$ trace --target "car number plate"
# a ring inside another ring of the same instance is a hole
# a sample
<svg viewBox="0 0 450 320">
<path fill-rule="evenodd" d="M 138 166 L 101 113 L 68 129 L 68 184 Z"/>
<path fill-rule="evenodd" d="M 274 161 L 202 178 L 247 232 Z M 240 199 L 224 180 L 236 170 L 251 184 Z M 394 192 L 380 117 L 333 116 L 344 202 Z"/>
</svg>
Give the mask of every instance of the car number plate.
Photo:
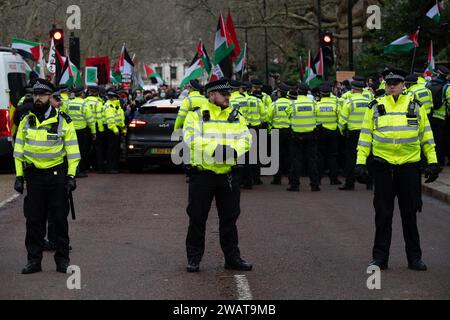
<svg viewBox="0 0 450 320">
<path fill-rule="evenodd" d="M 152 148 L 151 150 L 151 154 L 166 155 L 170 155 L 172 152 L 172 148 Z"/>
</svg>

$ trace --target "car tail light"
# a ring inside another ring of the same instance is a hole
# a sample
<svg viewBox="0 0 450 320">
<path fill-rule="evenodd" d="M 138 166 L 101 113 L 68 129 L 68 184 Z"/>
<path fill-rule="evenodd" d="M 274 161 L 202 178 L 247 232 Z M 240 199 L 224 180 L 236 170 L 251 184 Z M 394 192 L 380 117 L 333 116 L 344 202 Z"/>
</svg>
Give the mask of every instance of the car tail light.
<svg viewBox="0 0 450 320">
<path fill-rule="evenodd" d="M 145 127 L 148 123 L 145 121 L 137 119 L 133 119 L 130 123 L 129 126 L 130 128 L 134 128 Z"/>
<path fill-rule="evenodd" d="M 11 135 L 11 130 L 9 120 L 9 110 L 0 110 L 0 137 L 10 137 Z"/>
</svg>

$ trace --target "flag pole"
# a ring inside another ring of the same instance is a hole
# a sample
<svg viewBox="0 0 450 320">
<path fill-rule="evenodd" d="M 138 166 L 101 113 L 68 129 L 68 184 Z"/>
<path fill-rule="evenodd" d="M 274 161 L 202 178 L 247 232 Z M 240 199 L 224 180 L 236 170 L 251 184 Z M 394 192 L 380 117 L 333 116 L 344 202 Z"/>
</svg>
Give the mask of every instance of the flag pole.
<svg viewBox="0 0 450 320">
<path fill-rule="evenodd" d="M 414 49 L 412 61 L 411 67 L 410 74 L 412 74 L 414 69 L 415 60 L 417 48 L 416 46 Z"/>
</svg>

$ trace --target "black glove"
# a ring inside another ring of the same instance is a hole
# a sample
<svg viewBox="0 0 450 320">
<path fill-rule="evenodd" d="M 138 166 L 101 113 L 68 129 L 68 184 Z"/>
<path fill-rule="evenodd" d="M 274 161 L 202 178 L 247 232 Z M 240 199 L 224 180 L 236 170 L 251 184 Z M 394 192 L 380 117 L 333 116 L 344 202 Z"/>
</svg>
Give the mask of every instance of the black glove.
<svg viewBox="0 0 450 320">
<path fill-rule="evenodd" d="M 438 164 L 437 163 L 433 163 L 428 165 L 425 170 L 425 178 L 428 179 L 424 182 L 426 183 L 430 183 L 435 181 L 439 176 L 440 168 Z"/>
<path fill-rule="evenodd" d="M 76 181 L 74 177 L 72 176 L 68 176 L 67 178 L 67 182 L 66 186 L 67 190 L 68 193 L 72 191 L 75 191 L 77 187 L 76 185 Z"/>
<path fill-rule="evenodd" d="M 354 170 L 355 176 L 357 181 L 362 184 L 366 184 L 368 183 L 370 179 L 369 177 L 369 173 L 367 168 L 366 165 L 357 164 Z"/>
<path fill-rule="evenodd" d="M 224 145 L 218 144 L 213 154 L 213 159 L 214 157 L 215 162 L 220 162 L 224 163 L 227 162 L 228 158 L 233 157 L 233 159 L 237 159 L 237 153 L 235 149 L 227 145 Z"/>
<path fill-rule="evenodd" d="M 16 177 L 15 183 L 14 186 L 15 191 L 20 192 L 18 193 L 23 194 L 24 188 L 24 178 L 22 177 Z"/>
</svg>

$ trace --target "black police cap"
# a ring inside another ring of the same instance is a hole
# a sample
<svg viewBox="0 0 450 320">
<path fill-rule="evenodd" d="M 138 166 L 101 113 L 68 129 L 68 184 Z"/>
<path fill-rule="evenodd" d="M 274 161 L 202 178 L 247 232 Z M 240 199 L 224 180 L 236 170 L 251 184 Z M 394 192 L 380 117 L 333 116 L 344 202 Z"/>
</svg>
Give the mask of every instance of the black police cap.
<svg viewBox="0 0 450 320">
<path fill-rule="evenodd" d="M 189 81 L 189 85 L 193 88 L 197 90 L 202 90 L 203 88 L 203 87 L 200 82 L 196 79 Z"/>
<path fill-rule="evenodd" d="M 263 82 L 261 80 L 257 79 L 254 79 L 250 81 L 251 85 L 254 86 L 263 86 Z"/>
<path fill-rule="evenodd" d="M 437 72 L 446 76 L 448 76 L 450 74 L 450 70 L 446 67 L 444 65 L 440 65 L 439 67 L 438 65 Z"/>
<path fill-rule="evenodd" d="M 382 75 L 386 81 L 391 80 L 403 82 L 404 81 L 407 74 L 406 72 L 400 69 L 396 69 L 393 68 L 383 71 Z"/>
<path fill-rule="evenodd" d="M 80 93 L 84 91 L 84 87 L 80 86 L 76 86 L 75 88 L 74 86 L 71 92 L 75 93 L 76 94 Z"/>
<path fill-rule="evenodd" d="M 233 87 L 233 89 L 239 88 L 244 84 L 240 81 L 236 80 L 231 80 L 230 83 L 231 87 Z"/>
<path fill-rule="evenodd" d="M 298 95 L 298 94 L 295 90 L 293 91 L 289 91 L 288 93 L 288 97 L 292 99 L 297 99 Z"/>
<path fill-rule="evenodd" d="M 308 85 L 304 83 L 300 83 L 298 86 L 298 90 L 301 92 L 308 92 L 310 89 Z"/>
<path fill-rule="evenodd" d="M 405 83 L 417 83 L 418 79 L 418 75 L 414 74 L 410 74 L 405 77 Z"/>
<path fill-rule="evenodd" d="M 293 88 L 297 88 L 297 84 L 295 82 L 289 81 L 285 81 L 284 84 L 290 88 L 293 89 Z"/>
<path fill-rule="evenodd" d="M 216 91 L 229 91 L 233 88 L 232 87 L 230 84 L 230 80 L 225 78 L 223 78 L 218 80 L 210 82 L 209 83 L 205 85 L 205 89 L 207 93 L 208 93 Z"/>
<path fill-rule="evenodd" d="M 61 91 L 68 90 L 68 88 L 67 84 L 61 84 L 57 86 L 56 89 L 56 90 Z"/>
<path fill-rule="evenodd" d="M 353 79 L 354 81 L 365 82 L 366 82 L 366 78 L 363 76 L 354 76 Z"/>
<path fill-rule="evenodd" d="M 352 88 L 359 89 L 363 89 L 365 87 L 365 83 L 361 81 L 352 81 L 351 84 Z"/>
<path fill-rule="evenodd" d="M 324 83 L 319 86 L 319 91 L 322 93 L 331 93 L 332 89 L 332 86 L 328 83 Z"/>
<path fill-rule="evenodd" d="M 91 85 L 87 86 L 88 91 L 89 90 L 92 90 L 99 91 L 99 86 L 97 85 Z"/>
<path fill-rule="evenodd" d="M 285 83 L 281 83 L 278 88 L 279 91 L 284 92 L 288 92 L 290 90 L 289 85 L 288 87 Z"/>
<path fill-rule="evenodd" d="M 31 82 L 31 84 L 33 88 L 33 93 L 52 93 L 56 90 L 55 89 L 54 85 L 50 82 L 44 79 L 37 78 Z"/>
</svg>

